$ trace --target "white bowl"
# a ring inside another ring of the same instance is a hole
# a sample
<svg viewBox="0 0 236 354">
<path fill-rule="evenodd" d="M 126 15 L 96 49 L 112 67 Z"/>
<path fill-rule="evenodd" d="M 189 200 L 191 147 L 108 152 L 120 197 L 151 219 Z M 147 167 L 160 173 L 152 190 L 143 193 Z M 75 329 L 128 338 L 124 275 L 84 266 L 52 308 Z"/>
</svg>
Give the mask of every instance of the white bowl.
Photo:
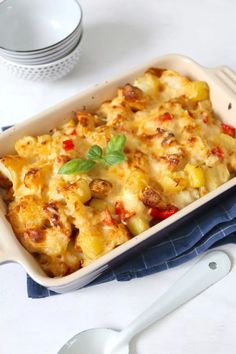
<svg viewBox="0 0 236 354">
<path fill-rule="evenodd" d="M 9 51 L 0 48 L 0 56 L 4 57 L 4 58 L 18 62 L 22 62 L 22 64 L 24 60 L 33 60 L 45 58 L 51 55 L 54 55 L 59 53 L 67 48 L 71 48 L 75 47 L 82 33 L 83 29 L 82 25 L 75 30 L 71 36 L 70 36 L 65 40 L 56 45 L 50 47 L 46 49 L 32 52 L 17 52 Z"/>
<path fill-rule="evenodd" d="M 82 10 L 77 0 L 49 0 L 45 1 L 37 0 L 6 0 L 0 3 L 0 47 L 6 50 L 19 52 L 30 51 L 35 51 L 50 47 L 68 38 L 80 25 L 82 21 Z"/>
<path fill-rule="evenodd" d="M 69 73 L 76 65 L 79 59 L 81 53 L 82 37 L 77 45 L 72 52 L 60 59 L 46 64 L 36 65 L 26 65 L 15 63 L 4 58 L 0 57 L 0 65 L 4 68 L 9 72 L 19 78 L 34 81 L 53 81 L 61 78 Z"/>
<path fill-rule="evenodd" d="M 36 57 L 22 57 L 24 58 L 18 57 L 5 55 L 5 53 L 0 52 L 0 56 L 5 59 L 19 64 L 26 65 L 36 65 L 49 63 L 60 59 L 64 57 L 73 51 L 73 49 L 77 46 L 80 41 L 82 37 L 82 33 L 79 33 L 79 36 L 73 38 L 73 41 L 70 41 L 68 44 L 61 47 L 60 50 L 55 51 L 50 54 L 47 53 L 43 55 L 41 54 L 40 56 Z"/>
</svg>

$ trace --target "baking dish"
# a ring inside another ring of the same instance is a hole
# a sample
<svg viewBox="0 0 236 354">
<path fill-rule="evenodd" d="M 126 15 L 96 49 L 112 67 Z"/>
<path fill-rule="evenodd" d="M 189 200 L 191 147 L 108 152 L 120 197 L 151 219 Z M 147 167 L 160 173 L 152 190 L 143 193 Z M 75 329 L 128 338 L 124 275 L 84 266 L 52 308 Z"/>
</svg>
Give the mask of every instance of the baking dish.
<svg viewBox="0 0 236 354">
<path fill-rule="evenodd" d="M 214 69 L 204 68 L 189 58 L 179 55 L 171 54 L 151 61 L 119 77 L 81 93 L 24 122 L 15 126 L 0 135 L 0 156 L 14 152 L 14 144 L 17 139 L 25 135 L 37 135 L 42 134 L 72 118 L 73 111 L 86 109 L 91 112 L 104 101 L 114 97 L 118 87 L 132 81 L 150 67 L 162 67 L 178 71 L 181 74 L 194 79 L 206 81 L 210 87 L 211 99 L 215 112 L 225 123 L 236 126 L 235 118 L 236 114 L 236 74 L 227 67 L 221 67 Z M 43 271 L 35 259 L 21 245 L 17 240 L 9 224 L 4 215 L 4 206 L 0 212 L 0 263 L 11 262 L 16 262 L 22 265 L 26 271 L 35 281 L 51 290 L 62 293 L 77 289 L 89 283 L 109 268 L 135 254 L 138 250 L 162 239 L 168 233 L 194 213 L 200 212 L 205 207 L 212 203 L 236 186 L 236 177 L 189 205 L 177 213 L 123 244 L 84 268 L 61 278 L 49 278 Z"/>
</svg>

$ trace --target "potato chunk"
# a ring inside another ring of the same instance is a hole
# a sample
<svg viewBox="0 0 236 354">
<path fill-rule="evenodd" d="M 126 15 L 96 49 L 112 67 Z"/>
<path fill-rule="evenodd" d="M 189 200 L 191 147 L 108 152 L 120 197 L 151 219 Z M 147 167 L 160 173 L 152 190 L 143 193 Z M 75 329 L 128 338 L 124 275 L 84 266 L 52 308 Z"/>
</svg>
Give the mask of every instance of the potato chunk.
<svg viewBox="0 0 236 354">
<path fill-rule="evenodd" d="M 205 180 L 204 173 L 201 167 L 201 166 L 189 164 L 187 164 L 184 169 L 186 172 L 188 176 L 189 182 L 191 187 L 195 188 L 199 188 L 205 185 Z"/>
<path fill-rule="evenodd" d="M 113 227 L 109 228 L 105 227 L 101 224 L 102 225 L 98 225 L 88 228 L 90 229 L 81 229 L 79 234 L 76 240 L 76 246 L 81 249 L 87 261 L 91 261 L 115 248 L 117 246 L 129 240 L 129 235 L 126 228 L 123 224 L 114 225 Z"/>
<path fill-rule="evenodd" d="M 235 150 L 236 148 L 236 139 L 227 134 L 223 133 L 221 133 L 217 135 L 214 140 L 216 143 L 230 151 Z"/>
<path fill-rule="evenodd" d="M 201 101 L 209 99 L 209 88 L 206 82 L 198 81 L 193 81 L 195 82 L 191 82 L 190 85 L 189 89 L 190 97 L 193 101 Z"/>
<path fill-rule="evenodd" d="M 146 219 L 141 217 L 142 216 L 134 215 L 127 221 L 127 225 L 129 230 L 133 236 L 135 236 L 143 232 L 149 228 L 149 223 Z"/>
<path fill-rule="evenodd" d="M 222 184 L 229 180 L 230 176 L 230 174 L 226 166 L 222 163 L 219 163 L 214 166 L 210 168 L 207 168 L 205 172 L 206 184 L 208 190 L 211 191 L 212 191 Z"/>
</svg>

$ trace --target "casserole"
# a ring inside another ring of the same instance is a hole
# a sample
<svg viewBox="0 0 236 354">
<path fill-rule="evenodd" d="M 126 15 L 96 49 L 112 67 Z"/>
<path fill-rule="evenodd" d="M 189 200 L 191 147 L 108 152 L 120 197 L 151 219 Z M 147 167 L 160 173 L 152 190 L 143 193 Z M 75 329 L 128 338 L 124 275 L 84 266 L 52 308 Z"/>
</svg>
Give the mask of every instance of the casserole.
<svg viewBox="0 0 236 354">
<path fill-rule="evenodd" d="M 0 154 L 1 156 L 12 152 L 16 140 L 24 135 L 37 135 L 46 133 L 53 128 L 72 118 L 73 111 L 81 110 L 85 109 L 91 111 L 98 107 L 103 101 L 114 97 L 117 87 L 132 81 L 141 74 L 148 68 L 154 66 L 163 67 L 177 71 L 181 74 L 189 77 L 193 79 L 206 81 L 209 84 L 211 92 L 211 99 L 215 111 L 218 116 L 223 117 L 225 123 L 235 125 L 233 120 L 234 114 L 233 100 L 234 88 L 233 81 L 235 76 L 228 68 L 210 69 L 203 68 L 188 58 L 177 55 L 171 55 L 157 59 L 115 80 L 106 83 L 84 93 L 74 97 L 55 107 L 21 124 L 2 134 L 0 138 Z M 187 216 L 201 209 L 205 205 L 211 201 L 215 201 L 216 196 L 222 196 L 224 192 L 228 191 L 235 186 L 235 177 L 212 192 L 194 202 L 166 220 L 130 240 L 124 244 L 105 255 L 86 267 L 64 277 L 51 279 L 46 276 L 32 256 L 28 254 L 16 240 L 10 226 L 2 214 L 0 229 L 2 236 L 4 233 L 4 242 L 0 239 L 0 257 L 1 262 L 14 261 L 21 263 L 32 278 L 39 283 L 57 292 L 66 292 L 80 287 L 90 282 L 110 266 L 126 258 L 135 251 L 152 243 L 156 242 L 161 238 L 169 231 L 185 220 Z"/>
</svg>

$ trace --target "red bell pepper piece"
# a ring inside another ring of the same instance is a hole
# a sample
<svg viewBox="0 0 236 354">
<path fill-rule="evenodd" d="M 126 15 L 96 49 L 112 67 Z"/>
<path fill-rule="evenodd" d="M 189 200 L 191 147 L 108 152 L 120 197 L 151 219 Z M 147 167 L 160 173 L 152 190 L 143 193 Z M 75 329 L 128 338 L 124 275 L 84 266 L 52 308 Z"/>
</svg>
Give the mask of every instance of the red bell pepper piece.
<svg viewBox="0 0 236 354">
<path fill-rule="evenodd" d="M 236 129 L 233 127 L 229 125 L 222 123 L 221 125 L 222 131 L 226 134 L 231 135 L 229 136 L 235 137 L 236 131 Z"/>
<path fill-rule="evenodd" d="M 115 212 L 117 215 L 121 215 L 123 209 L 123 205 L 121 201 L 116 201 L 115 204 Z"/>
<path fill-rule="evenodd" d="M 121 201 L 117 201 L 116 203 L 115 201 L 115 213 L 120 217 L 118 218 L 122 221 L 125 221 L 131 217 L 131 216 L 135 215 L 135 212 L 133 211 L 129 211 L 125 209 L 122 202 Z"/>
<path fill-rule="evenodd" d="M 179 209 L 177 207 L 173 206 L 169 206 L 165 208 L 151 208 L 150 211 L 150 215 L 154 218 L 159 220 L 163 220 L 167 218 L 176 213 Z"/>
<path fill-rule="evenodd" d="M 72 140 L 70 139 L 68 140 L 64 140 L 63 142 L 63 146 L 64 150 L 69 151 L 74 149 L 74 144 Z"/>
<path fill-rule="evenodd" d="M 103 221 L 104 224 L 108 226 L 113 226 L 115 224 L 114 219 L 113 219 L 111 214 L 108 208 L 105 208 L 104 213 L 105 213 L 105 217 Z"/>
<path fill-rule="evenodd" d="M 203 118 L 203 122 L 206 124 L 210 123 L 209 122 L 209 118 L 206 116 L 204 117 Z"/>
<path fill-rule="evenodd" d="M 167 112 L 163 114 L 159 117 L 159 120 L 163 121 L 161 122 L 168 121 L 169 121 L 173 119 L 173 116 L 169 113 Z"/>
</svg>

